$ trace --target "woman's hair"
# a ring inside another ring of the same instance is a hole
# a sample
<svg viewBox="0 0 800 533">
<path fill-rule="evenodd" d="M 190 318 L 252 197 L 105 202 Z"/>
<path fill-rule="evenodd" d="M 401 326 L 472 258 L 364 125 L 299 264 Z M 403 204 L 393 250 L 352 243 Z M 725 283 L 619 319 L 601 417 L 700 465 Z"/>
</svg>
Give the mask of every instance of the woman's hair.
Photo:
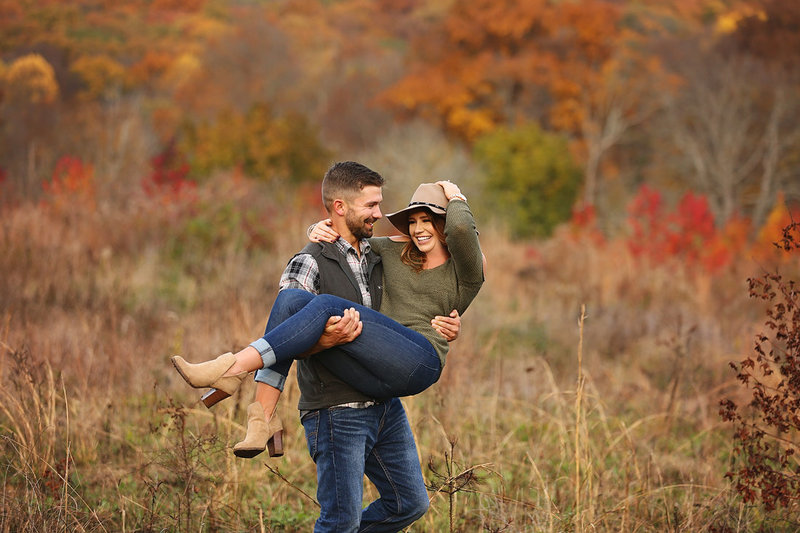
<svg viewBox="0 0 800 533">
<path fill-rule="evenodd" d="M 412 268 L 416 272 L 420 272 L 423 268 L 426 257 L 424 253 L 419 250 L 412 240 L 406 242 L 401 252 L 401 261 Z M 447 248 L 445 237 L 445 216 L 436 214 L 426 208 L 420 208 L 420 209 L 409 211 L 407 215 L 409 219 L 412 214 L 420 212 L 424 212 L 431 216 L 434 228 L 437 234 L 436 236 L 445 248 Z M 406 233 L 410 235 L 408 228 L 408 218 L 406 224 Z"/>
<path fill-rule="evenodd" d="M 322 182 L 322 195 L 325 208 L 330 213 L 335 199 L 342 198 L 349 200 L 358 195 L 365 186 L 373 186 L 382 187 L 384 183 L 383 177 L 375 171 L 359 163 L 351 161 L 337 162 L 327 170 Z"/>
</svg>

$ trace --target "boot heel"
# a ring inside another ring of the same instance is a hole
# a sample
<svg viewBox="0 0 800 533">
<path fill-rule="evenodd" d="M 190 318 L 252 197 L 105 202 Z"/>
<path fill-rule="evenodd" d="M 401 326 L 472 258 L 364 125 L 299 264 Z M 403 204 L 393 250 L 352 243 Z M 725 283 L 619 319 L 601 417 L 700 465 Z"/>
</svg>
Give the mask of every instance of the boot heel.
<svg viewBox="0 0 800 533">
<path fill-rule="evenodd" d="M 201 397 L 202 403 L 208 408 L 210 408 L 220 401 L 226 399 L 231 395 L 226 392 L 219 389 L 212 388 Z"/>
<path fill-rule="evenodd" d="M 283 430 L 278 430 L 268 439 L 267 444 L 268 451 L 270 457 L 278 457 L 283 456 L 284 452 L 282 438 Z"/>
<path fill-rule="evenodd" d="M 210 387 L 212 390 L 202 396 L 201 400 L 209 408 L 218 402 L 230 396 L 238 390 L 244 378 L 249 372 L 243 371 L 233 375 L 224 375 L 236 362 L 236 358 L 233 353 L 227 352 L 210 361 L 199 363 L 189 363 L 180 356 L 175 356 L 171 359 L 174 366 L 184 380 L 195 388 L 201 388 Z"/>
</svg>

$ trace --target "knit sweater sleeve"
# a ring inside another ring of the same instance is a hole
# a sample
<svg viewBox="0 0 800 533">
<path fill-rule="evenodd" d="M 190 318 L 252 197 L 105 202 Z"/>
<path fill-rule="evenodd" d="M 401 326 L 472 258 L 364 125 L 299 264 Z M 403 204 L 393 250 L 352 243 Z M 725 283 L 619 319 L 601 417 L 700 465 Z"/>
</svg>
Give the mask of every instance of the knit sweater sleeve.
<svg viewBox="0 0 800 533">
<path fill-rule="evenodd" d="M 378 255 L 382 255 L 385 251 L 387 246 L 391 241 L 389 237 L 372 237 L 368 239 L 371 250 Z"/>
<path fill-rule="evenodd" d="M 464 310 L 474 297 L 484 281 L 483 262 L 483 256 L 480 246 L 474 218 L 466 202 L 457 199 L 450 202 L 447 209 L 445 229 L 445 239 L 455 267 L 460 292 L 463 296 L 462 303 Z"/>
</svg>

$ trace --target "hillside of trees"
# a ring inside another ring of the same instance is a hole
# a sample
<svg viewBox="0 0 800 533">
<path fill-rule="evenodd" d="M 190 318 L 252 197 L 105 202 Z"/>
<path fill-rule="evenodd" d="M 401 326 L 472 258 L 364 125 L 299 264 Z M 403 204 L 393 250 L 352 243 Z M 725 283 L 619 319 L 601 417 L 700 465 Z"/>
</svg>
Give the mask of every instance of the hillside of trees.
<svg viewBox="0 0 800 533">
<path fill-rule="evenodd" d="M 798 198 L 798 98 L 800 8 L 791 0 L 677 0 L 671 3 L 652 0 L 311 1 L 138 0 L 125 2 L 43 0 L 3 2 L 0 6 L 0 173 L 5 199 L 36 198 L 64 157 L 92 166 L 97 186 L 128 197 L 156 172 L 154 158 L 176 169 L 186 165 L 179 178 L 198 184 L 214 173 L 231 169 L 283 189 L 316 181 L 331 160 L 362 157 L 402 184 L 436 173 L 460 174 L 492 213 L 501 205 L 508 225 L 516 236 L 545 236 L 576 211 L 593 210 L 605 231 L 619 231 L 626 205 L 643 184 L 658 190 L 673 204 L 688 190 L 705 197 L 718 228 L 735 218 L 747 218 L 755 235 L 777 203 L 794 205 Z"/>
</svg>

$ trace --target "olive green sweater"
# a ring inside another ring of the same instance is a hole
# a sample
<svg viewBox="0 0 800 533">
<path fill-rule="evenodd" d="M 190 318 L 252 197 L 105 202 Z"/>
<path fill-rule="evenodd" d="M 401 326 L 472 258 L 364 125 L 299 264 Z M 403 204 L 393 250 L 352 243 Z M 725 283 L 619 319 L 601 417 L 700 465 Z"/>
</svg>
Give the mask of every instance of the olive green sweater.
<svg viewBox="0 0 800 533">
<path fill-rule="evenodd" d="M 478 292 L 484 280 L 483 260 L 473 216 L 466 202 L 454 200 L 449 203 L 446 216 L 445 235 L 450 256 L 445 263 L 435 268 L 417 272 L 401 261 L 401 253 L 405 243 L 393 241 L 386 237 L 377 237 L 370 239 L 372 250 L 382 256 L 384 272 L 384 288 L 380 311 L 400 323 L 420 333 L 430 341 L 444 366 L 449 343 L 431 326 L 430 320 L 437 315 L 448 315 L 455 308 L 462 315 Z"/>
</svg>

